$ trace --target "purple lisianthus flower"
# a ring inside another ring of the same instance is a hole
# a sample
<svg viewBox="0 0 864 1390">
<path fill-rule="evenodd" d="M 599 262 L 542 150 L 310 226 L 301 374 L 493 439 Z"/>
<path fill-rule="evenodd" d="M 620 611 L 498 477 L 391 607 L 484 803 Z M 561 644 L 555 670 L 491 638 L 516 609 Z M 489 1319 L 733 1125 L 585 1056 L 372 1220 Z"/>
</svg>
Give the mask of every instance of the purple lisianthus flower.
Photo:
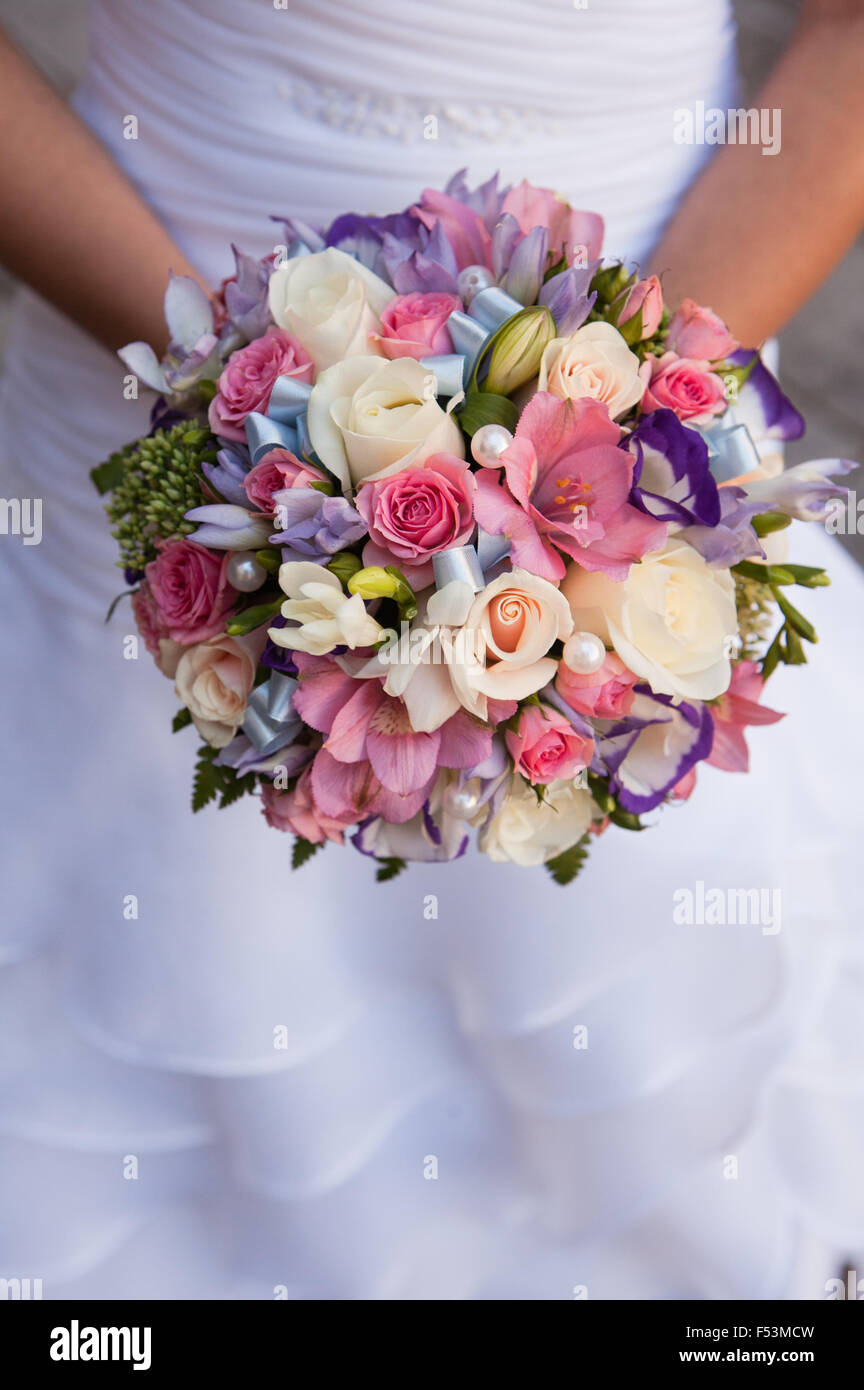
<svg viewBox="0 0 864 1390">
<path fill-rule="evenodd" d="M 264 649 L 259 659 L 260 664 L 268 668 L 293 677 L 298 676 L 298 669 L 294 660 L 294 653 L 292 649 L 279 646 L 268 637 Z M 279 614 L 270 621 L 268 627 L 279 628 L 288 626 L 288 620 Z"/>
<path fill-rule="evenodd" d="M 652 810 L 662 803 L 691 768 L 710 755 L 715 728 L 709 707 L 701 702 L 672 703 L 671 697 L 655 695 L 644 683 L 634 687 L 634 703 L 625 719 L 611 724 L 601 720 L 595 736 L 595 758 L 592 769 L 610 775 L 610 787 L 623 809 L 638 814 Z"/>
<path fill-rule="evenodd" d="M 354 213 L 343 214 L 332 223 L 325 236 L 326 245 L 340 250 L 352 256 L 382 278 L 389 279 L 384 251 L 385 239 L 389 237 L 405 245 L 409 252 L 419 248 L 418 227 L 417 220 L 407 211 L 383 217 L 368 217 Z"/>
<path fill-rule="evenodd" d="M 782 391 L 776 379 L 761 361 L 757 352 L 740 348 L 727 359 L 734 366 L 745 366 L 756 359 L 748 378 L 740 388 L 731 409 L 729 420 L 746 425 L 755 441 L 766 439 L 790 440 L 799 438 L 805 432 L 805 420 Z"/>
<path fill-rule="evenodd" d="M 631 500 L 637 508 L 656 519 L 682 526 L 696 525 L 713 528 L 720 522 L 721 506 L 717 484 L 710 471 L 708 448 L 701 435 L 683 425 L 670 409 L 659 409 L 644 416 L 626 441 L 626 447 L 635 457 Z"/>
<path fill-rule="evenodd" d="M 303 560 L 326 562 L 337 552 L 347 548 L 367 534 L 366 522 L 345 497 L 326 496 L 314 488 L 301 487 L 275 492 L 273 498 L 277 520 L 282 529 L 270 537 L 271 543 L 283 546 L 284 561 Z"/>
</svg>

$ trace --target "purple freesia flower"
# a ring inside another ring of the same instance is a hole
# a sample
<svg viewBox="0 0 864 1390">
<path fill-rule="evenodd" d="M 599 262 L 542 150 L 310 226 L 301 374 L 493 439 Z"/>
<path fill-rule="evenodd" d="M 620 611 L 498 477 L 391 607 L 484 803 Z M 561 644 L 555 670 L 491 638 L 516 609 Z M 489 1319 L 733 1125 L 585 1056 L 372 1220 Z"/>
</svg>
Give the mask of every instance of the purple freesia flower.
<svg viewBox="0 0 864 1390">
<path fill-rule="evenodd" d="M 634 702 L 625 719 L 611 724 L 598 720 L 605 732 L 596 731 L 594 771 L 609 773 L 611 789 L 623 809 L 638 814 L 652 810 L 662 803 L 691 768 L 709 756 L 713 743 L 714 725 L 709 707 L 701 702 L 672 703 L 671 697 L 655 695 L 644 683 L 634 687 Z"/>
<path fill-rule="evenodd" d="M 420 246 L 417 234 L 417 220 L 407 211 L 383 217 L 369 217 L 354 213 L 347 213 L 340 216 L 332 223 L 325 236 L 326 245 L 340 250 L 352 256 L 382 278 L 389 279 L 384 253 L 385 238 L 390 237 L 405 245 L 410 250 L 415 250 Z"/>
<path fill-rule="evenodd" d="M 599 262 L 592 262 L 586 267 L 572 267 L 550 278 L 542 287 L 539 294 L 538 302 L 546 306 L 553 315 L 559 335 L 567 335 L 576 331 L 586 320 L 597 298 L 597 292 L 590 293 L 590 284 Z"/>
<path fill-rule="evenodd" d="M 249 342 L 263 335 L 271 321 L 268 298 L 269 280 L 274 268 L 271 260 L 260 260 L 244 253 L 236 245 L 232 245 L 236 268 L 236 279 L 227 282 L 224 291 L 225 306 L 230 322 Z"/>
<path fill-rule="evenodd" d="M 710 471 L 708 448 L 700 434 L 685 427 L 670 409 L 659 409 L 642 417 L 638 425 L 626 441 L 626 447 L 635 457 L 631 500 L 636 507 L 656 519 L 682 526 L 695 525 L 712 528 L 720 522 L 721 506 L 717 484 Z"/>
<path fill-rule="evenodd" d="M 278 521 L 283 530 L 269 537 L 272 543 L 283 546 L 284 561 L 305 560 L 325 562 L 338 551 L 346 548 L 367 534 L 366 522 L 346 498 L 326 496 L 314 488 L 299 487 L 274 493 L 273 497 Z"/>
<path fill-rule="evenodd" d="M 686 527 L 678 534 L 697 550 L 710 565 L 728 568 L 749 557 L 756 555 L 764 559 L 765 555 L 751 522 L 753 516 L 768 509 L 764 503 L 748 500 L 744 488 L 728 485 L 718 489 L 721 515 L 717 526 L 693 525 Z"/>
<path fill-rule="evenodd" d="M 805 432 L 805 421 L 782 391 L 776 379 L 760 359 L 756 351 L 741 348 L 728 357 L 729 364 L 745 366 L 756 358 L 756 362 L 744 384 L 740 388 L 731 410 L 730 421 L 745 424 L 756 442 L 766 438 L 788 440 L 799 438 Z"/>
<path fill-rule="evenodd" d="M 430 292 L 458 293 L 459 266 L 453 249 L 440 222 L 436 222 L 430 232 L 418 219 L 413 219 L 416 230 L 412 238 L 385 233 L 382 252 L 385 276 L 399 293 Z"/>
<path fill-rule="evenodd" d="M 227 442 L 218 452 L 216 462 L 202 461 L 202 470 L 214 489 L 229 503 L 249 509 L 249 499 L 241 484 L 250 468 L 249 448 L 239 443 Z"/>
<path fill-rule="evenodd" d="M 760 511 L 772 510 L 782 512 L 791 517 L 806 521 L 824 520 L 831 509 L 831 503 L 846 500 L 850 489 L 829 479 L 831 474 L 845 475 L 858 467 L 856 461 L 834 458 L 814 460 L 797 465 L 783 471 L 775 477 L 743 484 L 743 490 L 749 503 L 755 503 Z"/>
</svg>

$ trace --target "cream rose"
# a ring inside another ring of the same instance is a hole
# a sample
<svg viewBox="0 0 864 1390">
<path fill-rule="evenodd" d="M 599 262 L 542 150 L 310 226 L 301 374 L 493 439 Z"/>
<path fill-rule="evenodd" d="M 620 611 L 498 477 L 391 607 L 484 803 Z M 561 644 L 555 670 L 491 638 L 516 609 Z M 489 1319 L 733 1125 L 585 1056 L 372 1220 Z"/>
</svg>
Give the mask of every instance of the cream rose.
<svg viewBox="0 0 864 1390">
<path fill-rule="evenodd" d="M 568 337 L 553 339 L 546 348 L 541 359 L 538 384 L 539 391 L 547 391 L 563 399 L 593 398 L 605 403 L 612 418 L 616 419 L 637 404 L 644 392 L 644 383 L 639 376 L 640 359 L 630 350 L 621 334 L 609 323 L 597 322 L 586 324 Z"/>
<path fill-rule="evenodd" d="M 734 649 L 738 631 L 734 579 L 727 569 L 713 568 L 690 546 L 681 540 L 671 540 L 659 550 L 647 554 L 631 568 L 626 581 L 614 582 L 601 573 L 590 573 L 573 564 L 562 582 L 562 592 L 569 601 L 576 630 L 591 631 L 613 646 L 627 667 L 651 685 L 652 691 L 679 699 L 713 699 L 727 690 L 731 676 L 729 655 Z"/>
<path fill-rule="evenodd" d="M 558 663 L 547 655 L 556 639 L 566 640 L 573 628 L 569 607 L 562 593 L 551 583 L 524 570 L 515 569 L 498 577 L 477 594 L 468 612 L 463 631 L 456 635 L 450 667 L 453 684 L 461 704 L 485 718 L 485 699 L 518 700 L 536 692 L 554 678 Z"/>
<path fill-rule="evenodd" d="M 248 638 L 216 637 L 186 649 L 177 664 L 175 690 L 181 701 L 189 708 L 194 724 L 205 741 L 213 747 L 223 748 L 232 740 L 245 715 L 247 698 L 253 687 L 257 661 L 265 641 L 262 635 Z"/>
<path fill-rule="evenodd" d="M 275 324 L 296 336 L 319 371 L 354 355 L 381 352 L 370 335 L 381 333 L 380 316 L 386 306 L 395 296 L 395 291 L 376 275 L 350 256 L 333 247 L 318 253 L 294 258 L 274 271 L 269 282 L 269 308 Z"/>
<path fill-rule="evenodd" d="M 554 781 L 546 786 L 544 800 L 539 802 L 534 790 L 518 775 L 514 775 L 506 797 L 497 813 L 479 837 L 479 848 L 495 862 L 512 862 L 527 867 L 534 867 L 556 857 L 574 845 L 589 828 L 596 808 L 590 793 L 578 787 L 571 781 Z"/>
<path fill-rule="evenodd" d="M 282 616 L 300 626 L 269 629 L 268 635 L 277 646 L 314 655 L 325 655 L 341 644 L 353 649 L 373 645 L 383 637 L 385 630 L 367 611 L 363 600 L 358 593 L 347 597 L 340 581 L 333 572 L 313 562 L 300 561 L 283 563 L 279 571 L 279 585 L 288 597 L 281 609 Z"/>
<path fill-rule="evenodd" d="M 411 357 L 390 360 L 369 356 L 356 356 L 322 371 L 310 395 L 307 413 L 307 423 L 312 446 L 319 458 L 341 481 L 345 492 L 365 482 L 394 474 L 409 466 L 418 466 L 434 453 L 442 452 L 464 458 L 463 436 L 456 422 L 438 405 L 435 394 L 437 385 L 434 374 Z"/>
</svg>

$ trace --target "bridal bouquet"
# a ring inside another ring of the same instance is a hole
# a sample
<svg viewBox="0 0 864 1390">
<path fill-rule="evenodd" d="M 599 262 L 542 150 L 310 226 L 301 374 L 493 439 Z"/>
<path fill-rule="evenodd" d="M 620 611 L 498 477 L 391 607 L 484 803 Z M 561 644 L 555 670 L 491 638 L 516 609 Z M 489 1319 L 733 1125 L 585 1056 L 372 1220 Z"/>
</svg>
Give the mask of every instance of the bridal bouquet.
<svg viewBox="0 0 864 1390">
<path fill-rule="evenodd" d="M 497 179 L 470 191 L 461 174 L 405 211 L 382 218 L 343 214 L 324 232 L 288 219 L 272 255 L 259 261 L 235 250 L 236 272 L 211 298 L 192 280 L 172 277 L 164 305 L 172 341 L 162 362 L 141 342 L 121 351 L 133 395 L 139 381 L 158 392 L 150 431 L 93 471 L 107 504 L 141 638 L 182 702 L 173 728 L 194 724 L 200 738 L 192 808 L 257 794 L 269 826 L 293 834 L 295 867 L 325 842 L 350 840 L 389 879 L 409 860 L 445 861 L 463 854 L 473 833 L 492 860 L 546 866 L 562 884 L 576 875 L 591 837 L 612 825 L 638 831 L 646 814 L 691 792 L 700 761 L 735 772 L 748 768 L 744 728 L 782 718 L 760 703 L 764 682 L 779 662 L 800 664 L 815 633 L 788 593 L 829 583 L 823 571 L 786 562 L 784 530 L 792 519 L 817 520 L 845 490 L 827 479 L 853 465 L 827 460 L 784 470 L 775 442 L 800 436 L 804 423 L 754 351 L 742 350 L 717 315 L 688 299 L 670 316 L 659 280 L 601 260 L 602 219 L 527 183 L 501 191 Z"/>
</svg>

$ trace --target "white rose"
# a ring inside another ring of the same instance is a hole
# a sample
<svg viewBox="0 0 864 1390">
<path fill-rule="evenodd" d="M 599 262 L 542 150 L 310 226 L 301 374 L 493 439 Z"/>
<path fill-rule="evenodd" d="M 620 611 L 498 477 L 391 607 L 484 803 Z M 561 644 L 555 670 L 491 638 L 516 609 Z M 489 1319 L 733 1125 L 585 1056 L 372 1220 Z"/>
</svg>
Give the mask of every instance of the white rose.
<svg viewBox="0 0 864 1390">
<path fill-rule="evenodd" d="M 301 626 L 269 629 L 268 635 L 276 645 L 314 655 L 325 655 L 341 644 L 355 648 L 373 645 L 381 639 L 385 631 L 378 622 L 367 613 L 363 599 L 358 595 L 347 596 L 335 574 L 314 562 L 301 561 L 282 564 L 278 576 L 280 586 L 288 597 L 281 609 L 282 616 Z"/>
<path fill-rule="evenodd" d="M 211 747 L 224 748 L 234 737 L 245 715 L 247 698 L 253 687 L 258 658 L 264 644 L 263 635 L 234 638 L 225 635 L 185 648 L 177 666 L 175 691 L 180 699 L 189 709 L 198 732 Z"/>
<path fill-rule="evenodd" d="M 584 325 L 569 337 L 553 339 L 545 349 L 541 361 L 538 384 L 539 391 L 547 391 L 565 400 L 589 397 L 605 403 L 612 418 L 618 418 L 638 403 L 644 391 L 644 383 L 639 376 L 640 360 L 628 347 L 623 337 L 614 326 L 603 321 Z"/>
<path fill-rule="evenodd" d="M 731 676 L 730 653 L 734 651 L 738 630 L 734 580 L 729 570 L 712 567 L 686 542 L 673 539 L 632 566 L 626 581 L 614 582 L 602 573 L 591 573 L 571 564 L 561 587 L 570 604 L 576 630 L 592 631 L 613 647 L 628 667 L 651 685 L 652 691 L 679 699 L 713 699 L 727 690 Z"/>
<path fill-rule="evenodd" d="M 380 332 L 380 314 L 396 293 L 392 288 L 367 268 L 340 250 L 330 248 L 321 252 L 292 259 L 274 271 L 269 282 L 269 304 L 271 315 L 278 326 L 295 335 L 311 357 L 318 371 L 354 355 L 375 353 L 379 350 L 370 335 Z"/>
<path fill-rule="evenodd" d="M 323 463 L 341 480 L 344 492 L 367 481 L 396 473 L 409 466 L 418 466 L 433 453 L 444 452 L 464 458 L 464 445 L 461 431 L 455 421 L 438 404 L 435 396 L 437 384 L 434 374 L 411 357 L 392 360 L 359 355 L 331 367 L 319 376 L 308 400 L 307 421 L 312 447 Z"/>
<path fill-rule="evenodd" d="M 508 793 L 498 812 L 479 836 L 479 848 L 495 862 L 513 862 L 526 867 L 534 867 L 556 857 L 574 845 L 589 828 L 596 808 L 589 792 L 575 786 L 572 781 L 554 781 L 546 787 L 544 801 L 538 801 L 536 794 L 520 776 L 514 774 Z"/>
</svg>

